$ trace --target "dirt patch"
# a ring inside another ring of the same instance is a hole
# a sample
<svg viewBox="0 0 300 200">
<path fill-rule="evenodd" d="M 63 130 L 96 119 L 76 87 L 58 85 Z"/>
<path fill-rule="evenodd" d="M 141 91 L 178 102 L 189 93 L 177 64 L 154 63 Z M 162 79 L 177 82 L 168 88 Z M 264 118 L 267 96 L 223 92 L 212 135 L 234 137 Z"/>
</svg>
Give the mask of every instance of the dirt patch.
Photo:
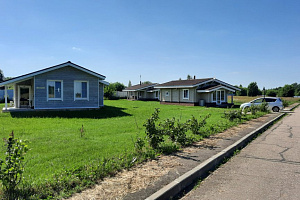
<svg viewBox="0 0 300 200">
<path fill-rule="evenodd" d="M 70 200 L 87 200 L 94 199 L 92 200 L 113 199 L 122 199 L 127 196 L 125 199 L 143 199 L 153 191 L 164 186 L 165 183 L 162 183 L 162 179 L 166 178 L 173 180 L 202 162 L 209 157 L 215 154 L 218 148 L 222 149 L 225 146 L 233 143 L 248 133 L 257 128 L 267 121 L 275 117 L 275 115 L 270 114 L 244 123 L 236 127 L 233 127 L 221 133 L 212 136 L 196 143 L 193 146 L 185 148 L 173 155 L 161 156 L 154 160 L 140 164 L 128 170 L 123 170 L 113 177 L 106 178 L 93 188 L 86 190 L 71 197 Z M 145 190 L 149 188 L 153 188 L 150 192 Z"/>
<path fill-rule="evenodd" d="M 102 182 L 91 189 L 86 190 L 81 193 L 74 195 L 70 200 L 86 200 L 95 199 L 99 200 L 110 199 L 122 199 L 126 194 L 135 192 L 148 187 L 154 184 L 157 179 L 163 176 L 176 167 L 180 165 L 177 158 L 173 156 L 161 156 L 156 159 L 142 164 L 137 165 L 129 170 L 124 170 L 120 172 L 113 177 L 105 178 Z"/>
</svg>

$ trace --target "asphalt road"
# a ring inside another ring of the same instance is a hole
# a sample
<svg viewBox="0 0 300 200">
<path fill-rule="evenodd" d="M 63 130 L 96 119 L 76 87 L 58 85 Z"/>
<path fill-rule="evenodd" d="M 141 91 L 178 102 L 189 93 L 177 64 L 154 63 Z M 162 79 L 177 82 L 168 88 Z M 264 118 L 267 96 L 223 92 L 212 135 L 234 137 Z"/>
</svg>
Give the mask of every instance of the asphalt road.
<svg viewBox="0 0 300 200">
<path fill-rule="evenodd" d="M 223 165 L 202 182 L 198 188 L 193 190 L 183 197 L 184 200 L 208 199 L 213 200 L 233 200 L 237 199 L 241 200 L 246 199 L 252 200 L 253 199 L 281 199 L 296 200 L 300 199 L 300 106 L 261 135 L 237 155 L 233 157 L 230 161 Z"/>
</svg>

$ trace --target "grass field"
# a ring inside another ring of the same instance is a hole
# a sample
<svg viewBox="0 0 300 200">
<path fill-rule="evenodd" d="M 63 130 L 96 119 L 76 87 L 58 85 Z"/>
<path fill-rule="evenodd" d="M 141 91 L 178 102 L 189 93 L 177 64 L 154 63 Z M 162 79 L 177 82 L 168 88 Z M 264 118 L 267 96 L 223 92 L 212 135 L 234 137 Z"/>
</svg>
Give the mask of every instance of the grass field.
<svg viewBox="0 0 300 200">
<path fill-rule="evenodd" d="M 146 120 L 153 113 L 155 108 L 160 108 L 160 115 L 161 119 L 165 119 L 175 117 L 184 121 L 188 119 L 193 115 L 197 117 L 206 115 L 211 112 L 212 116 L 207 121 L 211 124 L 226 120 L 220 117 L 225 109 L 178 106 L 170 105 L 160 105 L 159 102 L 146 102 L 136 101 L 118 100 L 116 101 L 105 101 L 105 106 L 102 110 L 88 111 L 61 111 L 10 113 L 1 113 L 0 118 L 1 122 L 0 127 L 0 137 L 3 138 L 13 131 L 16 137 L 29 140 L 31 150 L 27 156 L 28 162 L 27 164 L 26 175 L 31 177 L 35 181 L 50 178 L 53 173 L 63 169 L 82 165 L 105 156 L 113 156 L 126 151 L 132 151 L 134 146 L 133 139 L 138 135 L 144 135 L 144 129 L 143 124 Z M 84 137 L 80 137 L 80 129 L 83 124 L 84 130 Z"/>
<path fill-rule="evenodd" d="M 135 149 L 133 140 L 138 136 L 145 136 L 143 124 L 146 120 L 153 113 L 155 108 L 160 108 L 160 120 L 174 117 L 184 122 L 193 115 L 197 118 L 211 113 L 211 117 L 207 121 L 207 126 L 212 127 L 220 127 L 220 131 L 236 124 L 236 122 L 230 122 L 221 116 L 228 109 L 214 108 L 181 106 L 171 105 L 161 105 L 157 102 L 130 101 L 124 100 L 105 100 L 105 107 L 99 110 L 87 111 L 49 111 L 9 113 L 0 113 L 0 138 L 7 137 L 13 130 L 17 138 L 30 140 L 30 150 L 26 157 L 27 161 L 25 175 L 27 181 L 32 184 L 37 185 L 41 184 L 53 178 L 53 174 L 62 172 L 64 170 L 79 168 L 89 163 L 94 163 L 105 157 L 109 157 L 116 156 L 125 152 L 131 152 Z M 84 130 L 83 137 L 80 137 L 80 130 L 83 125 Z M 0 103 L 0 110 L 4 105 Z M 0 157 L 4 157 L 2 152 Z"/>
</svg>

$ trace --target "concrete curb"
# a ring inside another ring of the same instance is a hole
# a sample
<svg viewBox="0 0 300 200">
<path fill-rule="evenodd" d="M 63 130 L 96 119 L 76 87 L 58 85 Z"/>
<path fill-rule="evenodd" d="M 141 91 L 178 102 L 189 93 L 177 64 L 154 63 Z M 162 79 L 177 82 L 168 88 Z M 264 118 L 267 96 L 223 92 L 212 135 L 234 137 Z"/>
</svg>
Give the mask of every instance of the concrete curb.
<svg viewBox="0 0 300 200">
<path fill-rule="evenodd" d="M 233 155 L 236 150 L 241 149 L 246 146 L 249 142 L 259 134 L 265 131 L 269 127 L 276 121 L 281 118 L 286 114 L 284 112 L 278 116 L 255 130 L 251 132 L 233 144 L 229 146 L 220 152 L 206 160 L 193 169 L 184 174 L 167 185 L 161 189 L 145 199 L 148 200 L 161 200 L 170 199 L 174 197 L 180 193 L 184 189 L 191 185 L 194 181 L 204 177 L 210 172 L 215 170 L 224 160 L 224 159 L 228 158 Z"/>
</svg>

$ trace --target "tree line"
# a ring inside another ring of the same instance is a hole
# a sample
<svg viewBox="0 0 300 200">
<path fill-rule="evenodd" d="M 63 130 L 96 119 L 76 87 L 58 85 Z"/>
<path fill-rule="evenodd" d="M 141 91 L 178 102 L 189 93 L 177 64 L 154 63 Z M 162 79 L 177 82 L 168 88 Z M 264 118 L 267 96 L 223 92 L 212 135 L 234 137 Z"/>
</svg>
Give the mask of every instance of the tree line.
<svg viewBox="0 0 300 200">
<path fill-rule="evenodd" d="M 264 95 L 272 97 L 277 97 L 275 96 L 284 97 L 289 97 L 300 96 L 300 84 L 296 83 L 291 84 L 287 84 L 282 87 L 279 87 L 270 89 L 266 89 L 260 90 L 256 82 L 252 82 L 247 86 L 249 87 L 243 87 L 242 85 L 238 86 L 235 86 L 241 89 L 241 91 L 237 91 L 236 94 L 238 96 L 253 96 Z"/>
</svg>

